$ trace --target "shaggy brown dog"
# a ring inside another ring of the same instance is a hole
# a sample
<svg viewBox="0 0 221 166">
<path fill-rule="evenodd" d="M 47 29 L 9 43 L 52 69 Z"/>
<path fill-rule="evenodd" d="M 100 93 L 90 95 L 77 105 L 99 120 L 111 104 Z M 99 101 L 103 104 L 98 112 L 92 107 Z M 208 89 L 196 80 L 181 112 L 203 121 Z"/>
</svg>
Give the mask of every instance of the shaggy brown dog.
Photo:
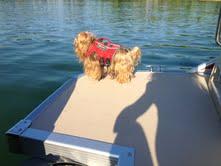
<svg viewBox="0 0 221 166">
<path fill-rule="evenodd" d="M 101 80 L 99 79 L 106 77 L 104 76 L 110 75 L 112 79 L 116 79 L 120 83 L 125 83 L 130 81 L 134 76 L 135 67 L 136 67 L 141 57 L 141 52 L 140 48 L 136 47 L 130 50 L 122 47 L 122 46 L 113 43 L 107 39 L 102 39 L 104 38 L 97 39 L 93 33 L 89 32 L 80 32 L 74 40 L 73 45 L 75 48 L 76 55 L 83 64 L 85 74 L 92 78 L 96 80 Z"/>
</svg>

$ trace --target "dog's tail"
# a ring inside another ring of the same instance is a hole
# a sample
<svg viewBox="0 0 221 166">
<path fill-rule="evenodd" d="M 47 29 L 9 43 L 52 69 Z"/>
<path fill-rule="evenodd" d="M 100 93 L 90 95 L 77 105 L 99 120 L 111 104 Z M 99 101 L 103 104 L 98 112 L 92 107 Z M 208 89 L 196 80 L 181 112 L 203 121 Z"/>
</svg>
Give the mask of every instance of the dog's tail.
<svg viewBox="0 0 221 166">
<path fill-rule="evenodd" d="M 140 62 L 141 58 L 141 49 L 138 47 L 134 47 L 131 51 L 132 56 L 135 66 Z"/>
</svg>

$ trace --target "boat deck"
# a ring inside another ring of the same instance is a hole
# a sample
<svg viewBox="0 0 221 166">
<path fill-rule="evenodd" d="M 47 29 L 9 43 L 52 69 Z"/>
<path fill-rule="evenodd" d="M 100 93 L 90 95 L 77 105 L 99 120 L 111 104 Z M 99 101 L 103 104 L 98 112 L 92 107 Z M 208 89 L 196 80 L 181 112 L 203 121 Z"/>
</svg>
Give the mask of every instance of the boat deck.
<svg viewBox="0 0 221 166">
<path fill-rule="evenodd" d="M 98 82 L 90 79 L 85 76 L 80 77 L 75 84 L 66 90 L 64 94 L 57 98 L 57 101 L 51 104 L 32 124 L 31 128 L 43 129 L 49 131 L 82 137 L 135 148 L 135 166 L 150 165 L 220 165 L 221 161 L 221 124 L 215 110 L 214 104 L 208 92 L 208 88 L 204 77 L 192 74 L 185 73 L 181 74 L 173 73 L 163 73 L 137 72 L 135 78 L 128 84 L 120 84 L 113 80 L 108 79 L 104 79 Z"/>
</svg>

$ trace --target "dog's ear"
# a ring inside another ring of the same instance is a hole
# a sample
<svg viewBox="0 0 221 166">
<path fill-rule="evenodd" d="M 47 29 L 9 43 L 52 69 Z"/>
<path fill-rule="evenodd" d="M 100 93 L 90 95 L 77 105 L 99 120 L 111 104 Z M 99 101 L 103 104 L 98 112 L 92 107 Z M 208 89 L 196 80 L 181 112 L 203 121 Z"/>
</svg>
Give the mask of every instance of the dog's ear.
<svg viewBox="0 0 221 166">
<path fill-rule="evenodd" d="M 132 56 L 135 66 L 136 65 L 138 64 L 141 58 L 141 49 L 138 47 L 134 47 L 130 52 Z"/>
</svg>

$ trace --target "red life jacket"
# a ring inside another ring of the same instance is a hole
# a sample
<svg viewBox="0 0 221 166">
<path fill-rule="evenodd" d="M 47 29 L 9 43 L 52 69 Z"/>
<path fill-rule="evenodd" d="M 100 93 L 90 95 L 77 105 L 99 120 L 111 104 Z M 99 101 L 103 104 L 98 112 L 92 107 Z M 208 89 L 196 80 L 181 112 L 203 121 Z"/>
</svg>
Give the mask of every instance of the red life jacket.
<svg viewBox="0 0 221 166">
<path fill-rule="evenodd" d="M 110 62 L 113 56 L 120 47 L 120 45 L 112 43 L 109 39 L 105 38 L 99 38 L 97 39 L 90 45 L 88 50 L 87 51 L 86 56 L 90 56 L 94 54 L 95 52 L 96 54 L 99 58 L 99 60 L 102 60 L 106 66 L 108 62 Z"/>
</svg>

